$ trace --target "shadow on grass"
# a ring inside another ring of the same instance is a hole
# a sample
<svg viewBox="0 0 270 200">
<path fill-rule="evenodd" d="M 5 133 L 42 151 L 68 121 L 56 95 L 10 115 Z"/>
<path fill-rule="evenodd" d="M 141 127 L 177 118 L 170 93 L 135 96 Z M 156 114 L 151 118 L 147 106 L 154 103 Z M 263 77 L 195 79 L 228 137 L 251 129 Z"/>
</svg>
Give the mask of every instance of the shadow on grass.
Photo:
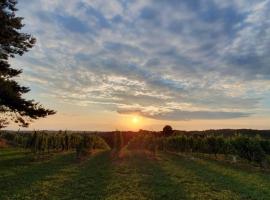
<svg viewBox="0 0 270 200">
<path fill-rule="evenodd" d="M 86 160 L 83 163 L 79 164 L 74 172 L 69 178 L 69 179 L 62 184 L 58 185 L 54 185 L 55 192 L 52 192 L 49 199 L 73 199 L 71 200 L 80 199 L 94 199 L 96 200 L 103 199 L 106 193 L 106 188 L 109 180 L 111 176 L 111 172 L 112 168 L 111 165 L 111 161 L 109 152 L 100 152 Z"/>
<path fill-rule="evenodd" d="M 16 167 L 25 165 L 29 164 L 30 160 L 30 156 L 22 152 L 18 152 L 17 154 L 6 155 L 2 157 L 0 157 L 0 170 L 8 169 L 9 170 L 14 167 L 16 168 Z"/>
<path fill-rule="evenodd" d="M 13 155 L 24 154 L 26 151 L 25 150 L 21 148 L 18 148 L 14 149 L 16 148 L 12 148 L 8 147 L 10 148 L 0 148 L 0 160 L 5 157 L 12 157 Z"/>
<path fill-rule="evenodd" d="M 133 199 L 140 200 L 144 200 L 146 199 L 145 194 L 146 189 L 141 187 L 141 184 L 142 178 L 133 162 L 132 162 L 134 158 L 130 156 L 130 152 L 123 150 L 117 155 L 114 153 L 112 153 L 112 165 L 111 176 L 106 187 L 106 193 L 104 197 L 104 199 L 109 200 L 116 200 L 114 199 L 121 200 L 135 200 Z"/>
<path fill-rule="evenodd" d="M 163 200 L 164 199 L 177 200 L 182 199 L 180 200 L 188 199 L 188 198 L 183 189 L 181 184 L 180 184 L 171 178 L 161 166 L 159 162 L 154 158 L 156 157 L 149 157 L 146 155 L 140 153 L 134 155 L 133 158 L 132 163 L 133 161 L 133 166 L 137 168 L 139 174 L 140 174 L 142 182 L 141 181 L 141 186 L 146 192 L 147 199 Z"/>
<path fill-rule="evenodd" d="M 270 182 L 261 177 L 263 175 L 254 172 L 253 174 L 250 170 L 236 169 L 235 167 L 230 166 L 227 164 L 218 163 L 217 161 L 208 161 L 200 159 L 196 160 L 192 160 L 185 158 L 181 156 L 171 155 L 165 155 L 170 158 L 170 162 L 171 162 L 176 166 L 181 166 L 191 170 L 194 174 L 198 176 L 207 183 L 210 184 L 213 190 L 227 190 L 231 191 L 235 193 L 242 199 L 269 199 L 270 195 Z"/>
<path fill-rule="evenodd" d="M 20 193 L 24 193 L 25 190 L 29 190 L 34 183 L 39 181 L 60 171 L 64 167 L 68 165 L 73 164 L 74 156 L 70 154 L 57 155 L 49 161 L 41 162 L 31 162 L 29 155 L 21 156 L 17 158 L 11 159 L 5 160 L 1 162 L 1 168 L 5 169 L 5 173 L 1 174 L 0 179 L 0 199 L 10 199 L 20 197 Z"/>
</svg>

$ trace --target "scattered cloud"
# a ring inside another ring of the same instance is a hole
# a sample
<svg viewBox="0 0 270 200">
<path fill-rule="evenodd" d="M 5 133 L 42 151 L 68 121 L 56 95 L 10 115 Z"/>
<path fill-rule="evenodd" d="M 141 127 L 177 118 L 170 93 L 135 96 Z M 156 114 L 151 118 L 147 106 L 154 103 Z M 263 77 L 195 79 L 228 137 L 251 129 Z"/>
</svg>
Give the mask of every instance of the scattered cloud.
<svg viewBox="0 0 270 200">
<path fill-rule="evenodd" d="M 215 0 L 207 0 L 202 2 L 193 0 L 154 0 L 118 0 L 94 1 L 76 0 L 68 2 L 59 0 L 53 2 L 42 0 L 33 2 L 25 1 L 19 1 L 19 15 L 25 17 L 25 25 L 24 31 L 32 33 L 37 38 L 38 42 L 35 48 L 23 57 L 12 61 L 16 65 L 24 67 L 24 74 L 20 80 L 27 84 L 35 84 L 45 89 L 47 95 L 59 100 L 59 104 L 63 100 L 82 106 L 89 106 L 93 104 L 99 104 L 103 109 L 110 110 L 123 114 L 129 114 L 136 112 L 146 117 L 163 120 L 220 119 L 247 117 L 258 110 L 264 107 L 263 101 L 269 94 L 269 90 L 264 88 L 270 83 L 270 19 L 270 0 L 235 0 L 223 2 Z"/>
<path fill-rule="evenodd" d="M 229 119 L 244 117 L 247 117 L 251 115 L 247 113 L 235 112 L 224 112 L 220 111 L 216 112 L 212 111 L 190 111 L 174 110 L 166 112 L 162 112 L 154 114 L 150 114 L 149 112 L 144 112 L 140 110 L 118 110 L 118 113 L 123 114 L 128 114 L 144 116 L 145 117 L 159 120 L 180 121 L 184 120 L 199 119 L 208 119 L 212 120 Z"/>
</svg>

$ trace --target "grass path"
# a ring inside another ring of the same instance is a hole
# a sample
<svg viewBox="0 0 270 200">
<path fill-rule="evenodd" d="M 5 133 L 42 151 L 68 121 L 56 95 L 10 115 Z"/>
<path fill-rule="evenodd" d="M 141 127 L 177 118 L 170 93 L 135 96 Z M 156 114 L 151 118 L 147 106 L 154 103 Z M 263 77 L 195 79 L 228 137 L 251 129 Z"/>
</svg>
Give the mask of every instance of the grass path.
<svg viewBox="0 0 270 200">
<path fill-rule="evenodd" d="M 164 199 L 174 200 L 195 199 L 247 199 L 270 200 L 270 175 L 265 172 L 239 168 L 218 162 L 200 159 L 191 160 L 181 156 L 165 154 L 160 154 L 156 157 L 150 154 L 143 152 L 125 152 L 120 158 L 116 158 L 109 152 L 97 152 L 82 163 L 77 163 L 74 158 L 74 153 L 59 154 L 47 161 L 37 162 L 31 162 L 31 157 L 20 150 L 16 149 L 0 149 L 0 200 L 20 199 L 43 200 L 47 199 L 54 200 L 70 199 L 74 200 L 79 199 L 129 200 Z"/>
</svg>

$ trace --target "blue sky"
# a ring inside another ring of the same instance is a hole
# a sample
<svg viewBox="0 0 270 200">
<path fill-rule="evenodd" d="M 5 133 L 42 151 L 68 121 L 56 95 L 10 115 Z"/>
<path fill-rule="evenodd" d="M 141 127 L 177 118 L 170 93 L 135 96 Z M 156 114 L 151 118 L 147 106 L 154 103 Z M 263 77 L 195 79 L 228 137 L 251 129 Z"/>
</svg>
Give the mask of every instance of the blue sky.
<svg viewBox="0 0 270 200">
<path fill-rule="evenodd" d="M 270 0 L 230 0 L 226 1 L 210 0 L 103 0 L 75 0 L 71 1 L 57 0 L 52 1 L 40 0 L 33 1 L 21 0 L 18 5 L 19 15 L 24 17 L 24 31 L 33 34 L 37 39 L 37 45 L 28 53 L 11 61 L 17 66 L 23 66 L 24 73 L 19 80 L 33 90 L 29 96 L 58 111 L 57 119 L 32 126 L 43 129 L 45 125 L 51 128 L 59 128 L 58 120 L 65 119 L 71 122 L 67 128 L 78 128 L 78 120 L 74 116 L 80 115 L 86 121 L 98 116 L 99 122 L 105 114 L 113 119 L 133 115 L 152 120 L 145 128 L 159 129 L 155 124 L 173 123 L 177 128 L 198 129 L 211 127 L 211 122 L 218 128 L 229 127 L 233 119 L 232 128 L 241 127 L 269 128 L 270 111 Z M 94 120 L 91 125 L 84 124 L 84 128 L 93 128 L 102 129 L 102 125 L 109 129 L 118 128 L 117 122 L 110 126 L 111 121 L 107 119 L 100 125 Z M 204 122 L 210 127 L 200 126 Z M 182 126 L 189 120 L 189 125 Z"/>
</svg>

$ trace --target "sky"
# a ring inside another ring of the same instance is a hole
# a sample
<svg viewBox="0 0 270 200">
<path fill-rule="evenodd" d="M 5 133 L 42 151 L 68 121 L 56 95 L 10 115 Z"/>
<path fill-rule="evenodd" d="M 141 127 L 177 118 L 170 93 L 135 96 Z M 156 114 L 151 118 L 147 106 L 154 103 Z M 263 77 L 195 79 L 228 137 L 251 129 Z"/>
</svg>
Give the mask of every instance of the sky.
<svg viewBox="0 0 270 200">
<path fill-rule="evenodd" d="M 110 130 L 136 130 L 140 129 L 159 130 L 166 124 L 172 125 L 174 129 L 199 130 L 214 128 L 245 128 L 270 129 L 270 0 L 230 0 L 226 1 L 212 0 L 74 0 L 56 0 L 52 1 L 42 0 L 19 0 L 17 15 L 25 18 L 23 31 L 31 34 L 37 38 L 36 46 L 23 56 L 11 60 L 12 65 L 24 70 L 18 81 L 32 89 L 25 97 L 35 99 L 47 107 L 57 111 L 56 115 L 34 122 L 28 129 Z"/>
</svg>

